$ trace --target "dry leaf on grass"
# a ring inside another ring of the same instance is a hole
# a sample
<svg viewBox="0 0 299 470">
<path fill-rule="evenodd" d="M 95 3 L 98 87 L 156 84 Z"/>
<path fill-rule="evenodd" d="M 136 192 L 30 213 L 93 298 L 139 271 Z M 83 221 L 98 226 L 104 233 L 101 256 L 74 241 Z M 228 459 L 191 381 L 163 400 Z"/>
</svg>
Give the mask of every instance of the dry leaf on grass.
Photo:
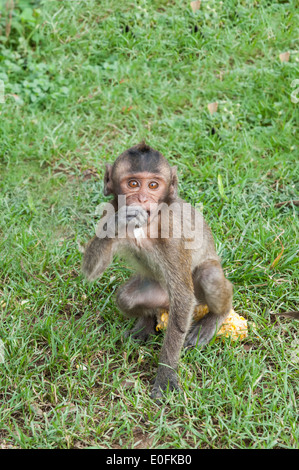
<svg viewBox="0 0 299 470">
<path fill-rule="evenodd" d="M 124 389 L 130 389 L 135 387 L 135 382 L 133 381 L 128 380 L 124 380 L 121 384 L 121 385 L 123 388 Z"/>
<path fill-rule="evenodd" d="M 291 200 L 287 201 L 283 201 L 279 203 L 275 204 L 274 203 L 274 207 L 282 207 L 286 205 L 290 206 L 291 205 L 299 206 L 299 200 Z"/>
<path fill-rule="evenodd" d="M 72 413 L 77 412 L 77 408 L 75 404 L 70 402 L 69 401 L 66 405 L 60 406 L 56 408 L 56 410 L 59 414 L 61 412 L 65 412 Z"/>
<path fill-rule="evenodd" d="M 97 172 L 94 168 L 90 168 L 83 171 L 83 178 L 84 180 L 88 180 L 92 178 L 96 178 L 95 179 L 99 178 L 99 176 Z"/>
<path fill-rule="evenodd" d="M 40 417 L 43 417 L 44 415 L 44 414 L 40 407 L 35 403 L 31 403 L 30 406 L 31 409 L 34 413 L 35 414 Z"/>
<path fill-rule="evenodd" d="M 282 63 L 283 62 L 288 62 L 290 57 L 290 52 L 286 51 L 288 52 L 281 53 L 279 56 L 279 57 Z"/>
<path fill-rule="evenodd" d="M 199 0 L 194 0 L 196 1 L 192 1 L 190 4 L 191 7 L 193 12 L 195 13 L 198 9 L 199 10 L 201 3 L 201 1 Z"/>
<path fill-rule="evenodd" d="M 83 244 L 82 246 L 78 240 L 77 242 L 77 246 L 78 250 L 80 253 L 84 253 L 85 252 L 85 248 Z"/>
<path fill-rule="evenodd" d="M 211 114 L 215 114 L 213 113 L 217 112 L 218 106 L 218 102 L 212 102 L 214 103 L 209 103 L 208 106 L 207 106 L 210 113 Z"/>
<path fill-rule="evenodd" d="M 278 255 L 273 262 L 270 267 L 270 269 L 273 269 L 278 263 L 280 259 L 283 254 L 284 250 L 284 247 L 281 241 L 278 236 L 278 239 L 281 245 L 282 249 L 280 253 Z"/>
<path fill-rule="evenodd" d="M 299 311 L 290 311 L 288 312 L 283 312 L 279 313 L 281 312 L 275 314 L 276 316 L 280 316 L 292 318 L 298 320 L 299 320 Z"/>
</svg>

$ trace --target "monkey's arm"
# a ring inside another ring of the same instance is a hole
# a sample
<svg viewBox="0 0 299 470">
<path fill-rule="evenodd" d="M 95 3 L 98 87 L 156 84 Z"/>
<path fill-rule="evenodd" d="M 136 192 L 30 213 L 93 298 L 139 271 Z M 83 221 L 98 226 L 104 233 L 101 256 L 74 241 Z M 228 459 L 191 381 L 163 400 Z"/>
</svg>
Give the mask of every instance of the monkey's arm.
<svg viewBox="0 0 299 470">
<path fill-rule="evenodd" d="M 112 261 L 113 255 L 117 250 L 120 239 L 119 236 L 125 236 L 128 227 L 139 227 L 143 225 L 147 218 L 147 212 L 140 207 L 130 206 L 124 206 L 117 212 L 112 214 L 107 219 L 102 218 L 97 228 L 97 234 L 87 245 L 84 252 L 82 270 L 88 280 L 93 281 L 101 276 L 105 270 Z"/>
<path fill-rule="evenodd" d="M 105 270 L 112 261 L 113 255 L 113 245 L 114 240 L 110 238 L 98 238 L 96 235 L 86 246 L 83 259 L 82 270 L 88 281 L 93 281 L 101 276 Z"/>
</svg>

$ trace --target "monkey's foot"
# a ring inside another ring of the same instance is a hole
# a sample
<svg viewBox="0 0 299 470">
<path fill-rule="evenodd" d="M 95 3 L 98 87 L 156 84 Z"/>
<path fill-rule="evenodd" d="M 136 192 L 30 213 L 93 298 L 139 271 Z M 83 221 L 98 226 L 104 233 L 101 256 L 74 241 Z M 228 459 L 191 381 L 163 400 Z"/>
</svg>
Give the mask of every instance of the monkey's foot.
<svg viewBox="0 0 299 470">
<path fill-rule="evenodd" d="M 146 342 L 149 338 L 152 335 L 156 334 L 155 327 L 155 318 L 153 317 L 142 317 L 137 320 L 137 321 L 134 327 L 130 330 L 125 333 L 125 337 L 127 338 L 130 336 L 135 340 L 139 342 Z"/>
<path fill-rule="evenodd" d="M 204 346 L 208 344 L 217 332 L 222 324 L 226 317 L 225 315 L 223 316 L 216 315 L 210 312 L 198 321 L 192 325 L 187 335 L 184 343 L 184 347 L 188 348 L 196 346 Z"/>
<path fill-rule="evenodd" d="M 158 375 L 156 379 L 152 390 L 150 396 L 151 398 L 159 403 L 161 398 L 164 396 L 164 392 L 169 391 L 181 391 L 181 389 L 178 383 L 178 381 L 177 374 L 173 371 L 170 372 L 170 373 Z"/>
</svg>

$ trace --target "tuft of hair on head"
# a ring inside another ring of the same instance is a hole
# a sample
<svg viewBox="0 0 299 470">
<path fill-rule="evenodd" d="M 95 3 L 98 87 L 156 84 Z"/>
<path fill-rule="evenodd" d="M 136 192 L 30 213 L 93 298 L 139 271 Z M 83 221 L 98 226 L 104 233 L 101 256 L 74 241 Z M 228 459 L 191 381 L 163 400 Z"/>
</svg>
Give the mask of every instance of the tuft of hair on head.
<svg viewBox="0 0 299 470">
<path fill-rule="evenodd" d="M 140 143 L 124 151 L 115 161 L 112 168 L 112 179 L 116 181 L 120 176 L 123 171 L 134 173 L 148 172 L 153 173 L 159 173 L 162 171 L 170 177 L 171 172 L 169 163 L 161 153 L 153 149 L 143 140 Z"/>
<path fill-rule="evenodd" d="M 138 144 L 137 144 L 135 148 L 141 152 L 147 152 L 151 150 L 151 147 L 150 146 L 146 144 L 145 140 L 144 139 Z"/>
</svg>

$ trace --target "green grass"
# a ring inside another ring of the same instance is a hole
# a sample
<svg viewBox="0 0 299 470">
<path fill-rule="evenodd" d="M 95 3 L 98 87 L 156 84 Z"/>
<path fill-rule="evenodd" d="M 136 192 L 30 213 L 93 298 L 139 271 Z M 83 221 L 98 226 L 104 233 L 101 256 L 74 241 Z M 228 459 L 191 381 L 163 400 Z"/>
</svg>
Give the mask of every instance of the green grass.
<svg viewBox="0 0 299 470">
<path fill-rule="evenodd" d="M 274 317 L 273 313 L 298 309 L 298 217 L 293 203 L 277 208 L 279 202 L 298 200 L 298 150 L 296 136 L 298 104 L 291 102 L 292 83 L 298 76 L 295 1 L 203 1 L 199 12 L 193 13 L 188 2 L 161 0 L 36 2 L 16 1 L 11 22 L 4 1 L 0 21 L 0 78 L 5 84 L 5 100 L 0 106 L 0 267 L 0 334 L 5 350 L 4 363 L 0 364 L 0 447 L 37 448 L 103 447 L 112 448 L 298 448 L 298 323 L 294 320 Z M 103 165 L 143 138 L 160 151 L 179 169 L 181 195 L 194 204 L 200 204 L 212 229 L 227 277 L 234 283 L 234 309 L 256 325 L 245 342 L 215 342 L 202 351 L 195 349 L 182 354 L 179 373 L 183 394 L 170 394 L 160 408 L 149 399 L 150 383 L 156 371 L 163 333 L 141 348 L 122 336 L 131 323 L 115 308 L 115 290 L 131 274 L 121 260 L 112 265 L 99 282 L 89 285 L 80 274 L 81 256 L 76 246 L 92 237 L 98 219 L 95 206 L 104 200 L 102 193 Z M 206 105 L 218 101 L 218 111 L 211 116 Z M 279 53 L 290 51 L 290 61 L 280 62 Z M 8 38 L 4 32 L 10 23 Z"/>
</svg>

